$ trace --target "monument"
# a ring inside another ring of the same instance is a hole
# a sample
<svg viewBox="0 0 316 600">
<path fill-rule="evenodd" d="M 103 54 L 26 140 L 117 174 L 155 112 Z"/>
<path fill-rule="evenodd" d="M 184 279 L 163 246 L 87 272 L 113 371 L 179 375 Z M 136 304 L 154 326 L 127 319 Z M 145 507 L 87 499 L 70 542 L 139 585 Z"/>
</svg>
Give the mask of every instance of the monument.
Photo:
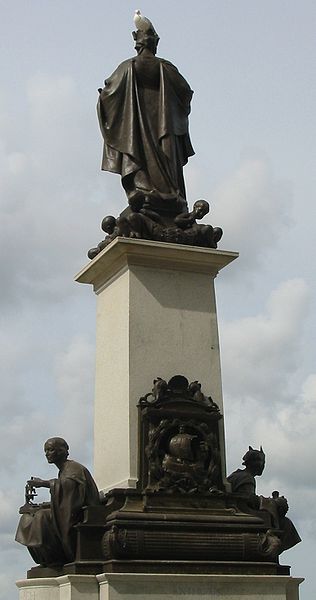
<svg viewBox="0 0 316 600">
<path fill-rule="evenodd" d="M 29 479 L 16 540 L 27 546 L 37 565 L 28 571 L 28 579 L 18 582 L 21 599 L 124 599 L 132 594 L 137 600 L 166 593 L 171 600 L 204 596 L 212 599 L 297 600 L 300 579 L 291 577 L 289 567 L 278 562 L 281 553 L 301 540 L 287 514 L 288 502 L 276 491 L 269 497 L 256 496 L 255 477 L 262 474 L 265 462 L 264 451 L 250 448 L 243 458 L 245 468 L 226 476 L 224 417 L 214 279 L 220 271 L 238 257 L 237 253 L 217 249 L 223 233 L 220 227 L 197 223 L 210 211 L 207 200 L 197 200 L 189 212 L 182 169 L 193 153 L 188 126 L 192 89 L 173 64 L 156 56 L 159 37 L 152 23 L 136 10 L 134 34 L 136 56 L 121 63 L 99 91 L 98 116 L 104 143 L 102 169 L 119 174 L 129 204 L 119 216 L 106 215 L 100 225 L 107 236 L 87 253 L 91 261 L 76 277 L 77 282 L 92 284 L 97 297 L 94 468 L 94 480 L 85 467 L 68 459 L 68 444 L 57 437 L 45 442 L 46 458 L 59 468 L 58 480 Z M 50 487 L 52 501 L 46 506 L 33 504 L 37 486 Z"/>
</svg>

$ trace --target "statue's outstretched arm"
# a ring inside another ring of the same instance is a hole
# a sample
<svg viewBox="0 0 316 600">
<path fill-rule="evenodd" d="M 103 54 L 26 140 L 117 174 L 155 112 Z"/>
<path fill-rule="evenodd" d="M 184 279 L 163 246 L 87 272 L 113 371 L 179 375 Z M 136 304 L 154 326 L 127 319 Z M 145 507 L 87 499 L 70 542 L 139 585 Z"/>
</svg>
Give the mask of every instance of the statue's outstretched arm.
<svg viewBox="0 0 316 600">
<path fill-rule="evenodd" d="M 34 477 L 27 481 L 28 484 L 33 486 L 34 488 L 38 488 L 42 487 L 49 488 L 51 487 L 51 481 L 53 480 L 44 480 L 40 478 Z"/>
</svg>

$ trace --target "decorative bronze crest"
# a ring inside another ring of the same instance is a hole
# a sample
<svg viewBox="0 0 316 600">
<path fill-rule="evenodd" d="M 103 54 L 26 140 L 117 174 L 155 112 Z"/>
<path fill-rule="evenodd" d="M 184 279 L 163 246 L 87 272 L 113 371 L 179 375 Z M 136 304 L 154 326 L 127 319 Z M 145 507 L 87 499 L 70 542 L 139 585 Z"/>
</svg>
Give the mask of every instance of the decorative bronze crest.
<svg viewBox="0 0 316 600">
<path fill-rule="evenodd" d="M 154 382 L 153 390 L 140 399 L 139 407 L 140 415 L 140 486 L 144 490 L 184 493 L 214 492 L 224 489 L 221 474 L 218 422 L 222 417 L 217 406 L 210 397 L 205 396 L 202 392 L 200 383 L 196 381 L 189 384 L 188 380 L 182 375 L 178 375 L 171 378 L 168 383 L 159 377 Z"/>
</svg>

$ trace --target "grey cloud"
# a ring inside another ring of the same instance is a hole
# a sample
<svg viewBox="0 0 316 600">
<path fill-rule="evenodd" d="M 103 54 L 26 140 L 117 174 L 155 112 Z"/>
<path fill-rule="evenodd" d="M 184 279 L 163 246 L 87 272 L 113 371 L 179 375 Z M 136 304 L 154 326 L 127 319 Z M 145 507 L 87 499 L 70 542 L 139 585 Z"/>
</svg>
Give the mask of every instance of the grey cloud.
<svg viewBox="0 0 316 600">
<path fill-rule="evenodd" d="M 92 449 L 92 426 L 94 395 L 94 370 L 95 350 L 91 343 L 80 337 L 76 337 L 70 343 L 67 349 L 57 354 L 55 361 L 55 370 L 57 389 L 59 393 L 61 409 L 55 426 L 64 432 L 63 437 L 66 437 L 69 444 L 71 453 L 76 459 L 85 463 L 91 459 Z"/>
<path fill-rule="evenodd" d="M 28 93 L 29 106 L 26 115 L 28 131 L 24 139 L 23 148 L 18 150 L 6 141 L 7 131 L 2 132 L 3 139 L 0 147 L 1 201 L 0 215 L 2 220 L 1 251 L 6 260 L 2 262 L 0 274 L 4 292 L 0 298 L 3 306 L 23 301 L 54 302 L 63 300 L 72 293 L 71 278 L 86 260 L 85 252 L 103 237 L 98 225 L 106 212 L 117 211 L 119 201 L 115 202 L 109 195 L 114 190 L 112 183 L 109 188 L 99 172 L 101 144 L 97 130 L 96 114 L 92 110 L 90 120 L 86 114 L 86 108 L 74 83 L 70 78 L 53 78 L 41 76 L 30 81 Z"/>
<path fill-rule="evenodd" d="M 302 342 L 302 328 L 307 316 L 307 310 L 309 294 L 306 283 L 301 278 L 288 281 L 283 282 L 272 293 L 269 299 L 264 313 L 251 317 L 247 317 L 224 323 L 221 330 L 223 365 L 224 377 L 226 368 L 230 372 L 227 381 L 227 390 L 230 395 L 254 398 L 261 401 L 265 407 L 288 398 L 293 374 L 299 367 L 299 354 Z"/>
<path fill-rule="evenodd" d="M 231 272 L 231 277 L 238 276 L 240 269 L 252 271 L 263 261 L 264 257 L 276 244 L 280 236 L 291 224 L 291 213 L 293 201 L 292 194 L 289 184 L 276 178 L 268 161 L 261 158 L 248 159 L 242 161 L 238 168 L 221 183 L 217 186 L 212 195 L 213 212 L 211 221 L 223 227 L 224 235 L 221 247 L 225 244 L 225 248 L 238 249 L 242 257 L 234 272 Z"/>
</svg>

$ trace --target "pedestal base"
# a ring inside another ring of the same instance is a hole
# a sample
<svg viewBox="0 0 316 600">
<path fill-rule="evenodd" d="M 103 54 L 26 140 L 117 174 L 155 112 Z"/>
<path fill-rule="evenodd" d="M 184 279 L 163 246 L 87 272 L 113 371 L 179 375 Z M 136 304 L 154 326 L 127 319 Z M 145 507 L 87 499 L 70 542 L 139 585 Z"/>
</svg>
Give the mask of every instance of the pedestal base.
<svg viewBox="0 0 316 600">
<path fill-rule="evenodd" d="M 299 600 L 298 588 L 303 579 L 288 576 L 258 575 L 225 575 L 211 574 L 207 575 L 195 574 L 162 574 L 126 573 L 122 574 L 104 573 L 96 576 L 82 575 L 70 575 L 59 577 L 17 581 L 17 586 L 19 590 L 19 600 L 131 600 L 158 600 L 162 598 L 166 600 L 176 600 L 180 597 L 186 600 L 198 600 L 202 597 L 206 600 Z"/>
<path fill-rule="evenodd" d="M 95 576 L 87 575 L 66 575 L 59 577 L 52 577 L 22 580 L 17 582 L 17 586 L 19 589 L 19 600 L 99 600 L 99 586 Z"/>
<path fill-rule="evenodd" d="M 134 600 L 156 600 L 162 598 L 166 600 L 176 600 L 180 597 L 186 600 L 198 600 L 202 597 L 206 600 L 298 600 L 298 585 L 304 580 L 285 576 L 233 575 L 185 575 L 177 574 L 169 575 L 163 574 L 159 575 L 145 574 L 104 574 L 96 576 L 100 586 L 100 600 L 129 600 L 132 596 Z"/>
</svg>

